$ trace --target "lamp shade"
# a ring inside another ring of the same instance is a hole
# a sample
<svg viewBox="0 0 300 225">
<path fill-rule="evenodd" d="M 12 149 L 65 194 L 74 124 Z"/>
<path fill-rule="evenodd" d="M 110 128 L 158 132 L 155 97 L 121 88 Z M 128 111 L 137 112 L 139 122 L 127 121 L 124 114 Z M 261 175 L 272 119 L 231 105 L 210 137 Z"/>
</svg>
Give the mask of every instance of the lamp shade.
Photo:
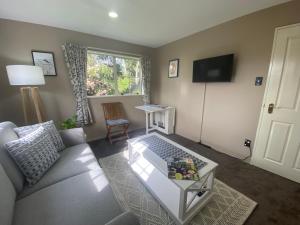
<svg viewBox="0 0 300 225">
<path fill-rule="evenodd" d="M 10 85 L 44 85 L 45 81 L 42 68 L 38 66 L 24 65 L 7 65 L 6 68 L 9 80 Z"/>
</svg>

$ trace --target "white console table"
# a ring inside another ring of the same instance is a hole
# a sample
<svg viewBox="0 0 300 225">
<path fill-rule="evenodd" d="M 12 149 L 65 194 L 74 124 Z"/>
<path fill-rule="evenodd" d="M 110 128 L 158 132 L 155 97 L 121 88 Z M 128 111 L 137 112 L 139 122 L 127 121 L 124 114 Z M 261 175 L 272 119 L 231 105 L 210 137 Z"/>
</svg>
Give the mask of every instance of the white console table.
<svg viewBox="0 0 300 225">
<path fill-rule="evenodd" d="M 168 106 L 152 105 L 143 105 L 134 107 L 145 112 L 146 116 L 146 133 L 147 135 L 149 131 L 156 130 L 166 134 L 173 134 L 174 132 L 175 118 L 175 107 Z"/>
</svg>

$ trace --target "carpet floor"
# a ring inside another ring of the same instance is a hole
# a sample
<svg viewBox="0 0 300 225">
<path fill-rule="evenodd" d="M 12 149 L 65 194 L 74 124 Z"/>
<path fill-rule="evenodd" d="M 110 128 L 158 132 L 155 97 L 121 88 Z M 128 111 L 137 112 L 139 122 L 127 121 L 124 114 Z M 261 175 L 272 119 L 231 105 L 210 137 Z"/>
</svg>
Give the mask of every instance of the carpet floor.
<svg viewBox="0 0 300 225">
<path fill-rule="evenodd" d="M 124 210 L 134 212 L 140 219 L 141 225 L 175 225 L 175 223 L 166 211 L 150 193 L 133 172 L 128 164 L 128 151 L 125 151 L 111 156 L 100 158 L 99 162 L 105 173 L 115 194 L 116 198 Z M 215 179 L 212 193 L 212 197 L 209 201 L 194 217 L 189 224 L 192 225 L 243 225 L 256 206 L 255 202 L 217 179 Z"/>
<path fill-rule="evenodd" d="M 300 217 L 300 184 L 291 181 L 251 165 L 240 160 L 206 147 L 200 145 L 192 141 L 177 135 L 169 135 L 168 138 L 218 163 L 219 165 L 216 174 L 216 178 L 242 193 L 258 203 L 258 205 L 246 222 L 245 225 L 299 225 Z M 125 150 L 127 146 L 126 140 L 120 140 L 112 144 L 105 140 L 96 140 L 98 141 L 89 142 L 97 158 L 100 158 L 115 154 Z M 144 134 L 144 130 L 139 130 L 130 133 L 130 137 L 135 137 Z"/>
</svg>

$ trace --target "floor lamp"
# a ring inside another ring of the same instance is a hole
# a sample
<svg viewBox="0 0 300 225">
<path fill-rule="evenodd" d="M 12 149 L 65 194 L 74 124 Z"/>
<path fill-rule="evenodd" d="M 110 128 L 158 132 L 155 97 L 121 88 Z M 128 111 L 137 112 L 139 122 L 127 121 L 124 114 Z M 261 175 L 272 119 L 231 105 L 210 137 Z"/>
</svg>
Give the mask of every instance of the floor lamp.
<svg viewBox="0 0 300 225">
<path fill-rule="evenodd" d="M 7 65 L 6 68 L 9 80 L 10 85 L 17 86 L 22 86 L 20 89 L 22 99 L 22 103 L 25 123 L 27 124 L 37 122 L 41 123 L 45 121 L 46 119 L 45 111 L 43 105 L 39 92 L 37 85 L 44 85 L 45 81 L 43 73 L 42 68 L 37 66 L 21 65 Z"/>
</svg>

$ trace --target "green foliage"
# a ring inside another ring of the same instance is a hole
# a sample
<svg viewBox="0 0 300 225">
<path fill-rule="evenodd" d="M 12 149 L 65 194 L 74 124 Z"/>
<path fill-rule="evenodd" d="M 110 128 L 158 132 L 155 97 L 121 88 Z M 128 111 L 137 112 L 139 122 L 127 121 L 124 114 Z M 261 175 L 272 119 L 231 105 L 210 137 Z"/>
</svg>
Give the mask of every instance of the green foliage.
<svg viewBox="0 0 300 225">
<path fill-rule="evenodd" d="M 122 95 L 128 92 L 129 90 L 130 85 L 131 81 L 129 76 L 127 75 L 123 75 L 125 76 L 120 76 L 118 79 L 118 90 L 121 95 Z"/>
<path fill-rule="evenodd" d="M 123 95 L 128 94 L 137 94 L 141 93 L 140 68 L 139 61 L 135 59 L 118 57 L 93 53 L 88 53 L 87 70 L 87 94 L 90 96 L 95 96 L 110 95 L 119 94 Z M 116 74 L 116 80 L 114 74 Z"/>
<path fill-rule="evenodd" d="M 113 66 L 113 62 L 111 58 L 111 57 L 103 55 L 89 54 L 88 53 L 87 70 L 87 75 L 88 73 L 87 82 L 87 93 L 89 96 L 98 95 L 113 95 L 114 93 L 114 85 Z"/>
<path fill-rule="evenodd" d="M 67 129 L 76 128 L 77 126 L 77 116 L 76 115 L 72 116 L 73 117 L 67 119 L 61 123 L 61 128 L 63 129 Z"/>
</svg>

